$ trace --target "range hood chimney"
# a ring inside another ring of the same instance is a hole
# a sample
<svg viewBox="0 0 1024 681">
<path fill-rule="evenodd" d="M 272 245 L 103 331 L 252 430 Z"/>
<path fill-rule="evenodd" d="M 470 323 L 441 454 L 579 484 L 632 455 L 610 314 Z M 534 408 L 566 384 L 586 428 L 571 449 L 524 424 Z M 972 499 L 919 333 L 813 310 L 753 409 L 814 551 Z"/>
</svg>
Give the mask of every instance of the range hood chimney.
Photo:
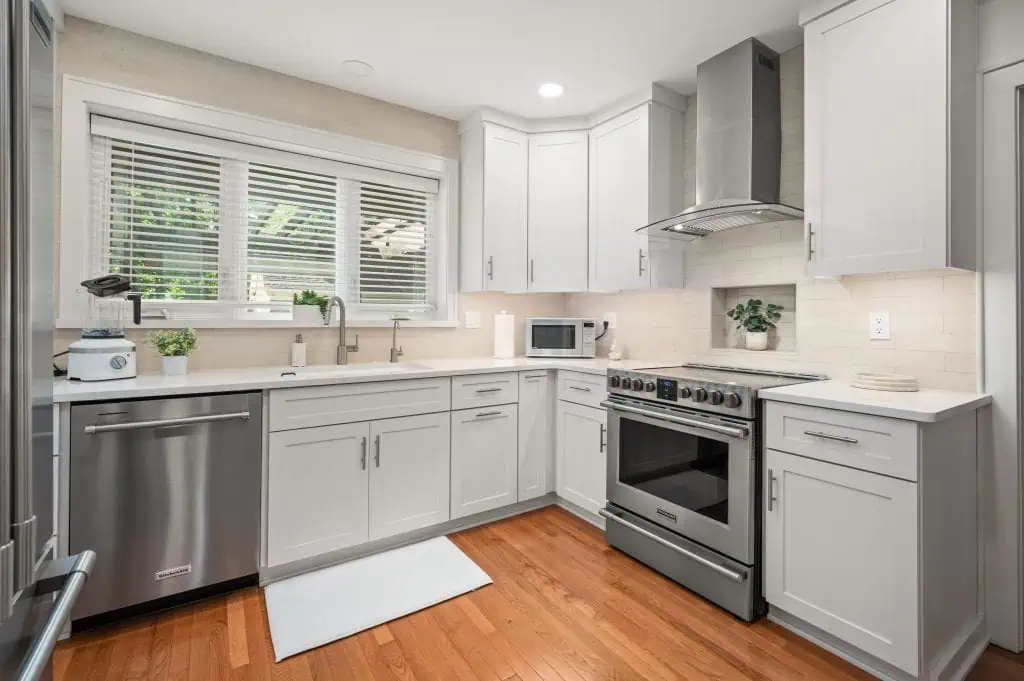
<svg viewBox="0 0 1024 681">
<path fill-rule="evenodd" d="M 781 111 L 779 55 L 756 39 L 749 39 L 697 66 L 697 94 L 696 205 L 672 217 L 658 221 L 636 231 L 655 237 L 670 237 L 689 240 L 738 227 L 762 223 L 803 219 L 803 209 L 779 203 L 781 148 Z"/>
</svg>

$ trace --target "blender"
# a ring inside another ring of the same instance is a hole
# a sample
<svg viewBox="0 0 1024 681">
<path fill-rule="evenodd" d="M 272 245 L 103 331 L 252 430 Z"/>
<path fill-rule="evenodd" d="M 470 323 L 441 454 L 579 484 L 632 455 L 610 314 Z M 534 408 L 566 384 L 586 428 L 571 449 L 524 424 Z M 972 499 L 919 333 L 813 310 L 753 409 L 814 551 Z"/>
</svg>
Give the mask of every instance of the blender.
<svg viewBox="0 0 1024 681">
<path fill-rule="evenodd" d="M 131 280 L 123 275 L 109 274 L 80 283 L 90 295 L 88 317 L 82 331 L 81 339 L 71 344 L 68 351 L 68 379 L 83 381 L 94 381 L 133 378 L 137 376 L 136 345 L 124 337 L 124 326 L 127 322 L 130 308 L 132 322 L 137 326 L 141 321 L 141 294 L 130 292 Z"/>
</svg>

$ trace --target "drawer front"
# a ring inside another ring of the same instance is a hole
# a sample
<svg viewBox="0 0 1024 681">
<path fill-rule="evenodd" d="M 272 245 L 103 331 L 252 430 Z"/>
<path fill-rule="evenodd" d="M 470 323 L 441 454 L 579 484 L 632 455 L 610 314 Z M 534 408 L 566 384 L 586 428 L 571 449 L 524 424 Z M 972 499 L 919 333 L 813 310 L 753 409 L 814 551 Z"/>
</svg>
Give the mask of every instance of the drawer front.
<svg viewBox="0 0 1024 681">
<path fill-rule="evenodd" d="M 607 396 L 606 375 L 592 374 L 570 371 L 560 371 L 558 375 L 558 399 L 596 408 L 602 408 L 600 404 Z"/>
<path fill-rule="evenodd" d="M 450 378 L 438 378 L 386 381 L 352 384 L 279 389 L 270 391 L 269 431 L 278 431 L 357 422 L 446 411 L 451 407 Z"/>
<path fill-rule="evenodd" d="M 766 408 L 765 445 L 768 448 L 912 481 L 918 480 L 918 426 L 913 422 L 837 410 L 775 402 L 767 402 Z"/>
<path fill-rule="evenodd" d="M 518 372 L 504 372 L 487 374 L 456 376 L 452 378 L 452 388 L 451 409 L 455 410 L 514 403 L 518 403 Z"/>
</svg>

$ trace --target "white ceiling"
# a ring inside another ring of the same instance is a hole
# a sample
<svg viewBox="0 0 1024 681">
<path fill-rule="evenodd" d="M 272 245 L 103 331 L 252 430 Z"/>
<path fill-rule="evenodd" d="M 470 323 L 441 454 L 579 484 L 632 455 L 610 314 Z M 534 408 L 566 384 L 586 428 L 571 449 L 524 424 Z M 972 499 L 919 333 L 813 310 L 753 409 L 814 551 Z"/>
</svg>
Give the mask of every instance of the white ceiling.
<svg viewBox="0 0 1024 681">
<path fill-rule="evenodd" d="M 782 52 L 803 42 L 797 24 L 798 9 L 816 0 L 173 0 L 62 0 L 66 13 L 217 55 L 455 119 L 482 105 L 529 117 L 576 115 L 592 112 L 655 81 L 687 94 L 694 92 L 696 64 L 748 37 L 755 36 Z M 340 64 L 349 58 L 372 63 L 377 73 L 368 77 L 349 76 Z M 541 99 L 536 89 L 545 82 L 559 82 L 567 88 L 561 99 Z"/>
</svg>

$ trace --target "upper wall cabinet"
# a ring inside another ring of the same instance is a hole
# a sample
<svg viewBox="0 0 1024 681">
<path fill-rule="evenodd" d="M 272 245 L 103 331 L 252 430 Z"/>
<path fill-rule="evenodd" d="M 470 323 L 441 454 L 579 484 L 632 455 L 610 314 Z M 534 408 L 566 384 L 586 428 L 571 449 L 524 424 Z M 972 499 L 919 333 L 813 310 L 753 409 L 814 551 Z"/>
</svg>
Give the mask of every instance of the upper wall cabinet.
<svg viewBox="0 0 1024 681">
<path fill-rule="evenodd" d="M 585 131 L 534 133 L 529 140 L 528 255 L 528 290 L 538 292 L 571 292 L 587 290 L 588 263 L 588 137 Z"/>
<path fill-rule="evenodd" d="M 463 292 L 484 291 L 521 292 L 527 290 L 527 246 L 528 138 L 526 134 L 497 125 L 485 124 L 462 134 L 461 173 L 460 287 Z"/>
<path fill-rule="evenodd" d="M 829 276 L 950 267 L 975 270 L 975 118 L 976 0 L 856 0 L 836 3 L 800 17 L 805 29 L 805 208 L 808 234 L 808 274 Z"/>
<path fill-rule="evenodd" d="M 589 278 L 591 291 L 682 287 L 684 255 L 680 244 L 666 240 L 651 240 L 647 235 L 635 233 L 637 229 L 682 210 L 682 174 L 683 114 L 661 104 L 650 102 L 595 126 L 590 132 L 590 173 Z"/>
</svg>

